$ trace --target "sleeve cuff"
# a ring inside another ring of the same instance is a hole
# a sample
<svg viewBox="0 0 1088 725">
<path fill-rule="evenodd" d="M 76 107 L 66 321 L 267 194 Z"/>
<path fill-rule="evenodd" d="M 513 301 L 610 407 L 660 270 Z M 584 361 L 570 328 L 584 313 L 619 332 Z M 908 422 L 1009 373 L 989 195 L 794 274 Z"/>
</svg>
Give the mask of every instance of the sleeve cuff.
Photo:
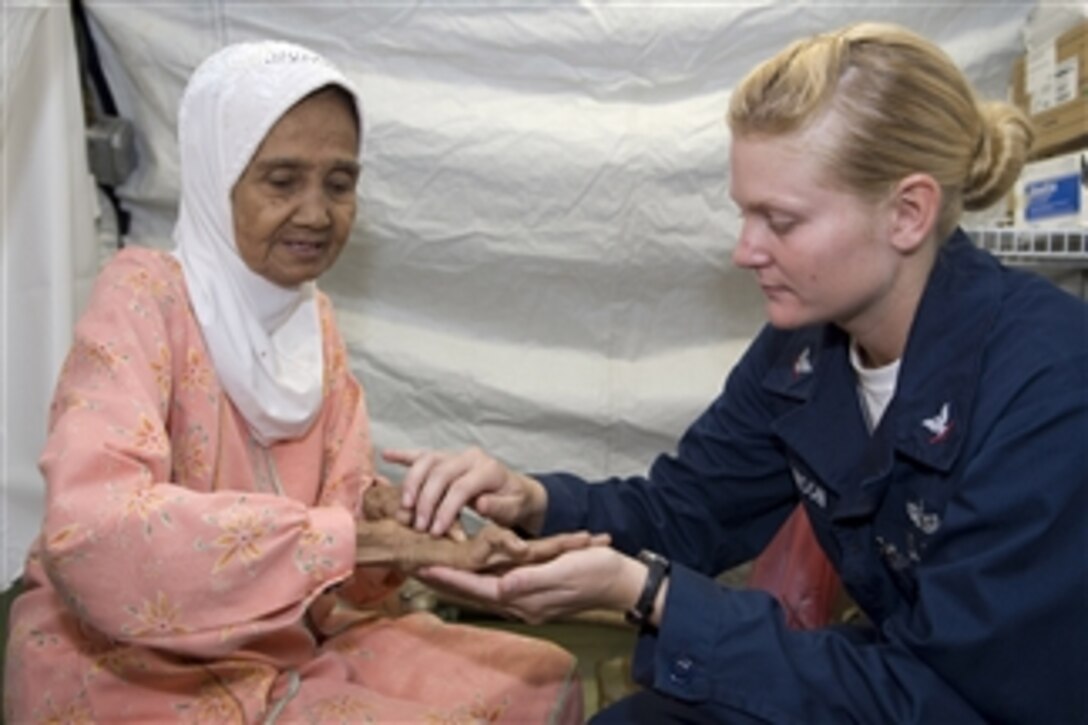
<svg viewBox="0 0 1088 725">
<path fill-rule="evenodd" d="M 571 474 L 561 473 L 532 475 L 547 490 L 548 504 L 541 533 L 542 537 L 558 533 L 581 530 L 585 528 L 588 508 L 588 486 L 584 480 Z"/>
<path fill-rule="evenodd" d="M 714 690 L 715 664 L 715 644 L 720 642 L 716 634 L 720 631 L 720 609 L 717 605 L 723 593 L 717 582 L 674 562 L 670 572 L 668 591 L 666 595 L 664 615 L 657 630 L 646 630 L 639 636 L 632 664 L 633 677 L 639 684 L 688 702 L 704 702 L 712 696 Z"/>
<path fill-rule="evenodd" d="M 356 525 L 352 513 L 345 508 L 338 506 L 314 507 L 309 513 L 311 530 L 317 534 L 314 538 L 323 543 L 318 545 L 322 547 L 317 556 L 329 573 L 322 578 L 324 586 L 345 581 L 353 573 L 356 553 Z M 301 542 L 300 547 L 305 558 L 307 546 L 306 542 Z"/>
</svg>

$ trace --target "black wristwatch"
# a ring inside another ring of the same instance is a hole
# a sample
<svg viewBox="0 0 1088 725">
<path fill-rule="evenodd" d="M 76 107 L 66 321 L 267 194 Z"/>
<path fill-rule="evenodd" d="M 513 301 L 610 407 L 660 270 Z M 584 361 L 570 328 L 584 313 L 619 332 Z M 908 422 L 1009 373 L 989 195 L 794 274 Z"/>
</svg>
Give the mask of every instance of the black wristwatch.
<svg viewBox="0 0 1088 725">
<path fill-rule="evenodd" d="M 638 555 L 637 559 L 647 565 L 648 573 L 641 594 L 633 607 L 625 612 L 626 621 L 638 627 L 642 627 L 648 624 L 653 613 L 654 604 L 662 584 L 670 569 L 670 561 L 657 553 L 647 550 L 642 550 Z"/>
</svg>

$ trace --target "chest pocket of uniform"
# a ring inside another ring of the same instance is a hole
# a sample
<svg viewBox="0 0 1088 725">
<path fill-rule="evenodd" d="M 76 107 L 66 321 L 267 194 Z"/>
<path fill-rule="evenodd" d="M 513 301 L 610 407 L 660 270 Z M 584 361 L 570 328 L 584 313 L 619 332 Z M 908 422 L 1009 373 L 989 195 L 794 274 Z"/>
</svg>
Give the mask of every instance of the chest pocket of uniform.
<svg viewBox="0 0 1088 725">
<path fill-rule="evenodd" d="M 913 602 L 917 592 L 916 568 L 925 561 L 931 546 L 940 534 L 949 493 L 949 481 L 935 473 L 919 471 L 901 463 L 894 465 L 892 477 L 873 522 L 873 543 L 884 565 L 900 591 Z"/>
</svg>

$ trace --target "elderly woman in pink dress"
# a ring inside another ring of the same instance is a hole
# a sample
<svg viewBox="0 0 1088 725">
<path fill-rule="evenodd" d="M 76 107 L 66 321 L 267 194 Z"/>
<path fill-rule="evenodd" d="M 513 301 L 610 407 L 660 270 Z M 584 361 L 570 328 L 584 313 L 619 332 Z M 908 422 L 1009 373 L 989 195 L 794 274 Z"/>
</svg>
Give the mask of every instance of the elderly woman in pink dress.
<svg viewBox="0 0 1088 725">
<path fill-rule="evenodd" d="M 398 522 L 396 490 L 375 475 L 362 388 L 350 371 L 329 301 L 313 282 L 335 262 L 353 226 L 363 127 L 361 105 L 349 81 L 322 57 L 290 43 L 233 44 L 210 57 L 193 73 L 179 112 L 182 195 L 173 253 L 136 247 L 121 251 L 101 274 L 57 386 L 42 467 L 47 487 L 45 523 L 25 565 L 25 590 L 12 605 L 5 683 L 7 722 L 580 722 L 582 701 L 571 655 L 552 644 L 495 631 L 446 624 L 427 613 L 398 615 L 389 603 L 405 574 L 432 563 L 475 569 L 546 559 L 568 548 L 593 544 L 586 534 L 529 542 L 493 525 L 475 537 L 432 538 Z"/>
</svg>

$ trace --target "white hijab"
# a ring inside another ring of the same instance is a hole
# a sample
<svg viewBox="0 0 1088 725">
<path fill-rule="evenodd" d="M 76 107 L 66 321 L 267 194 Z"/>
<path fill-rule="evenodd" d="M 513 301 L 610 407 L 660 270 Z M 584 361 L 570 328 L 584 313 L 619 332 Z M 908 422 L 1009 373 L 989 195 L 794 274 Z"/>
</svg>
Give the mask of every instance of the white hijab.
<svg viewBox="0 0 1088 725">
<path fill-rule="evenodd" d="M 207 58 L 194 72 L 181 99 L 178 124 L 180 154 L 181 204 L 174 232 L 175 256 L 180 260 L 192 305 L 220 383 L 262 446 L 303 435 L 316 419 L 323 397 L 322 337 L 313 281 L 294 288 L 283 288 L 251 271 L 239 254 L 233 232 L 231 191 L 271 127 L 295 104 L 314 91 L 332 84 L 343 88 L 353 97 L 360 122 L 359 143 L 362 148 L 362 109 L 357 92 L 343 74 L 321 56 L 300 46 L 276 40 L 229 45 Z"/>
</svg>

